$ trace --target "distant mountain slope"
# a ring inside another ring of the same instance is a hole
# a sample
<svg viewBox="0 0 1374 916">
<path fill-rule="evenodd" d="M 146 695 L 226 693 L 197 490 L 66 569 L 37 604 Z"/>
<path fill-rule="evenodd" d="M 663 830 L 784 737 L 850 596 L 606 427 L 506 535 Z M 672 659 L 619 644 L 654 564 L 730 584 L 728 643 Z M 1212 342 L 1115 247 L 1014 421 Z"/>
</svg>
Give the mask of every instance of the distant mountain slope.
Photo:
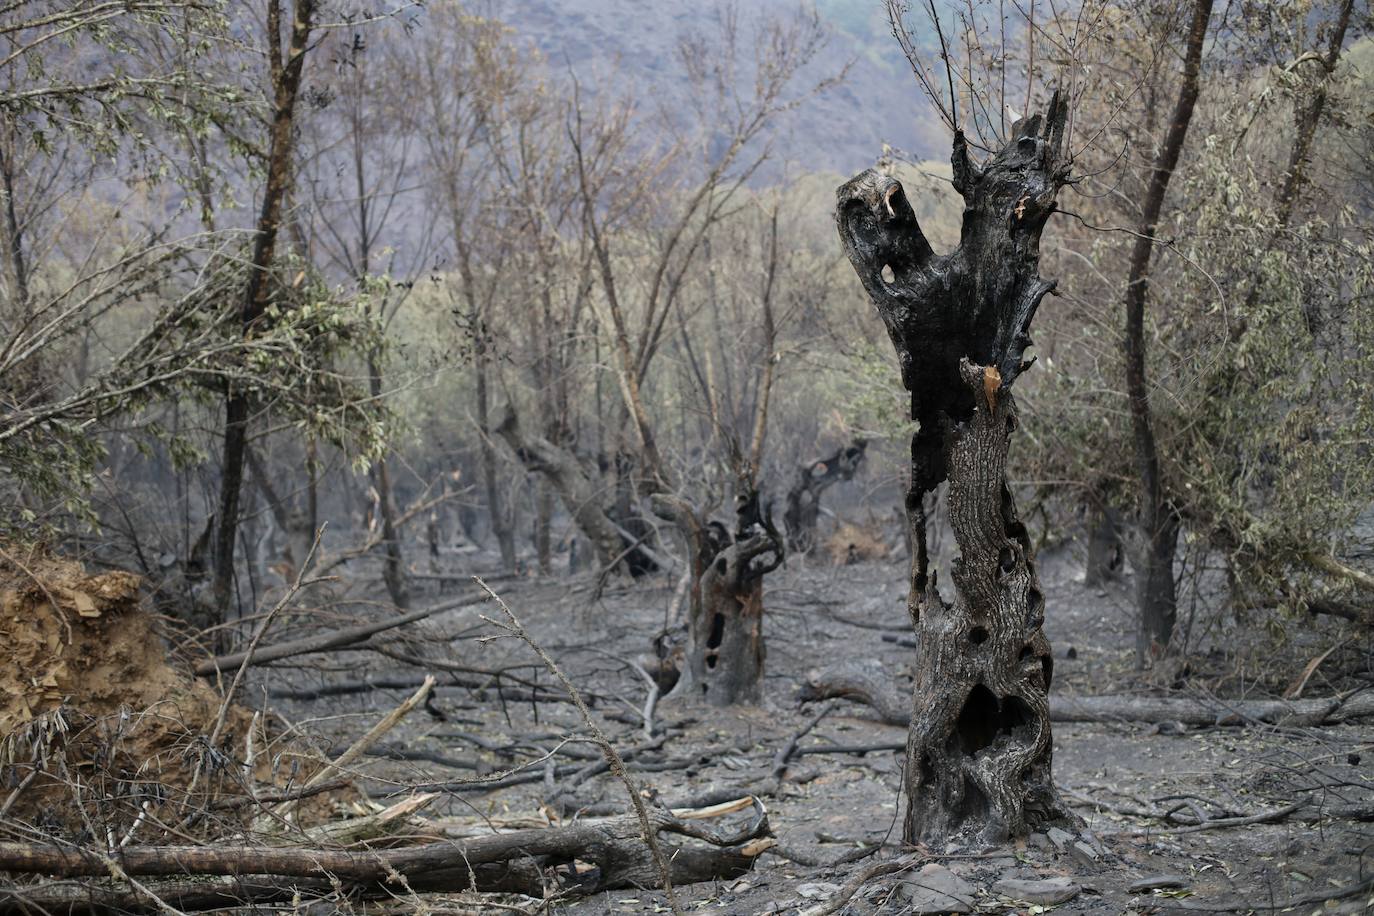
<svg viewBox="0 0 1374 916">
<path fill-rule="evenodd" d="M 874 0 L 820 0 L 814 6 L 831 31 L 827 45 L 805 73 L 810 84 L 839 72 L 852 60 L 848 80 L 790 113 L 773 137 L 774 171 L 830 171 L 848 175 L 874 162 L 884 141 L 919 158 L 943 158 L 948 140 L 888 28 L 882 5 Z M 571 68 L 592 88 L 609 79 L 636 90 L 643 101 L 681 108 L 686 102 L 685 72 L 677 51 L 680 35 L 694 33 L 709 37 L 718 34 L 716 3 L 687 0 L 503 0 L 497 14 L 542 51 L 555 69 Z M 753 48 L 753 29 L 761 15 L 784 14 L 800 8 L 801 0 L 748 0 L 738 5 L 742 48 Z"/>
</svg>

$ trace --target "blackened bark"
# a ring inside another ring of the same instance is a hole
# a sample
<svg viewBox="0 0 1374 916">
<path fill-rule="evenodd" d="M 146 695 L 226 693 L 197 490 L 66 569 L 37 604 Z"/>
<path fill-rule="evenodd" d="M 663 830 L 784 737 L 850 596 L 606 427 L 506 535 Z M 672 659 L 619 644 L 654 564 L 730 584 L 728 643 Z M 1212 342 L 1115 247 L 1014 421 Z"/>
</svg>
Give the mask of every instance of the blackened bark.
<svg viewBox="0 0 1374 916">
<path fill-rule="evenodd" d="M 844 248 L 890 333 L 919 428 L 912 438 L 912 480 L 907 506 L 913 548 L 909 608 L 918 636 L 914 705 L 907 751 L 905 841 L 944 843 L 955 836 L 996 842 L 1052 822 L 1073 820 L 1051 779 L 1052 747 L 1047 695 L 1052 673 L 1050 646 L 1043 632 L 1044 603 L 1026 530 L 1019 520 L 1004 475 L 1010 437 L 1017 423 L 1011 384 L 1031 363 L 1022 361 L 1034 312 L 1055 284 L 1038 276 L 1038 241 L 1069 169 L 1060 156 L 1068 104 L 1056 92 L 1045 118 L 1038 115 L 1014 125 L 1010 142 L 981 168 L 971 160 L 961 131 L 954 138 L 953 179 L 966 204 L 960 246 L 947 256 L 934 254 L 898 181 L 869 170 L 837 190 L 837 225 Z M 954 601 L 943 600 L 926 552 L 926 495 L 947 479 L 950 523 L 961 554 L 952 565 Z"/>
<path fill-rule="evenodd" d="M 316 8 L 316 0 L 297 0 L 284 60 L 280 45 L 281 0 L 273 0 L 268 5 L 267 34 L 271 74 L 274 82 L 274 113 L 271 128 L 266 183 L 250 261 L 247 286 L 241 309 L 243 331 L 246 335 L 262 317 L 271 298 L 267 275 L 272 267 L 284 203 L 291 181 L 294 112 Z M 233 591 L 235 544 L 251 405 L 247 394 L 230 384 L 227 392 L 219 506 L 214 558 L 213 602 L 222 619 L 227 615 Z"/>
<path fill-rule="evenodd" d="M 1164 141 L 1155 158 L 1131 256 L 1125 298 L 1125 355 L 1127 391 L 1132 422 L 1135 457 L 1141 480 L 1141 519 L 1144 541 L 1137 581 L 1140 626 L 1137 637 L 1137 664 L 1143 666 L 1148 659 L 1160 656 L 1167 650 L 1177 619 L 1177 599 L 1173 572 L 1179 528 L 1177 513 L 1167 500 L 1149 400 L 1144 320 L 1154 239 L 1168 186 L 1178 162 L 1200 89 L 1199 78 L 1202 52 L 1214 0 L 1195 0 L 1187 37 L 1184 70 L 1177 101 L 1172 113 Z"/>
<path fill-rule="evenodd" d="M 865 454 L 867 441 L 857 437 L 851 445 L 839 448 L 833 455 L 813 462 L 800 468 L 797 481 L 787 494 L 783 519 L 789 549 L 795 552 L 808 552 L 815 546 L 821 494 L 836 482 L 852 480 Z"/>
<path fill-rule="evenodd" d="M 761 701 L 766 651 L 763 634 L 763 577 L 783 563 L 785 546 L 756 490 L 742 491 L 736 506 L 737 527 L 733 535 L 722 524 L 705 520 L 686 500 L 664 494 L 653 495 L 653 506 L 657 515 L 675 523 L 687 541 L 691 576 L 685 668 L 674 692 L 720 707 Z"/>
</svg>

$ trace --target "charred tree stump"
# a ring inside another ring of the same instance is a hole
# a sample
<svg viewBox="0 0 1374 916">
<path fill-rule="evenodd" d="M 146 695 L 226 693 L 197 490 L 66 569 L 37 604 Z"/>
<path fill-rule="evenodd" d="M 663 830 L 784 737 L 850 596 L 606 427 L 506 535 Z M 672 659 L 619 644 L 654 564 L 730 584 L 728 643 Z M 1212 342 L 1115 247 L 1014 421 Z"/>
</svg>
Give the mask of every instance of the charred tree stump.
<svg viewBox="0 0 1374 916">
<path fill-rule="evenodd" d="M 815 546 L 821 494 L 836 482 L 852 480 L 865 455 L 867 440 L 857 437 L 851 445 L 839 448 L 833 455 L 813 462 L 800 468 L 796 484 L 788 491 L 783 519 L 788 549 L 797 552 L 808 552 Z"/>
<path fill-rule="evenodd" d="M 857 176 L 837 191 L 837 227 L 845 250 L 890 333 L 919 428 L 912 438 L 912 484 L 906 500 L 913 552 L 908 606 L 918 637 L 914 702 L 907 749 L 905 840 L 912 843 L 962 838 L 993 842 L 1075 816 L 1059 800 L 1051 775 L 1052 743 L 1047 695 L 1052 673 L 1050 646 L 1042 630 L 1044 604 L 1025 527 L 1020 522 L 1004 475 L 1010 436 L 1017 423 L 1011 384 L 1031 363 L 1022 361 L 1034 312 L 1055 284 L 1038 276 L 1038 241 L 1069 169 L 1060 156 L 1068 106 L 1056 93 L 1047 113 L 1016 123 L 1009 143 L 980 168 L 971 160 L 962 131 L 954 135 L 953 186 L 966 200 L 960 245 L 948 255 L 937 255 L 926 241 L 899 181 L 870 170 Z M 953 601 L 942 598 L 927 556 L 925 496 L 947 479 L 950 523 L 961 555 L 952 562 Z"/>
<path fill-rule="evenodd" d="M 674 693 L 700 699 L 713 706 L 757 703 L 762 697 L 765 651 L 763 635 L 763 577 L 781 565 L 785 554 L 783 539 L 772 523 L 771 514 L 761 506 L 758 492 L 752 489 L 738 498 L 736 530 L 733 537 L 722 523 L 704 520 L 687 501 L 664 494 L 655 495 L 653 503 L 656 514 L 675 523 L 686 539 L 692 567 L 688 616 L 688 641 L 684 669 Z"/>
</svg>

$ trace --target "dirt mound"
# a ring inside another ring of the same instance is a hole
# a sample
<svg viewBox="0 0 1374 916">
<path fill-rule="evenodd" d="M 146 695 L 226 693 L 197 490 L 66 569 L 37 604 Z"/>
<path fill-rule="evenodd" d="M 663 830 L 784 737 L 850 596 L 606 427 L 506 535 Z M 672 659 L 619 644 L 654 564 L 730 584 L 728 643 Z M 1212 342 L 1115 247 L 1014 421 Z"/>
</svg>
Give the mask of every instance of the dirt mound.
<svg viewBox="0 0 1374 916">
<path fill-rule="evenodd" d="M 197 801 L 208 800 L 245 778 L 241 766 L 229 766 L 231 760 L 242 760 L 252 717 L 247 710 L 231 705 L 213 747 L 208 740 L 220 714 L 221 696 L 210 686 L 170 666 L 153 618 L 141 607 L 138 575 L 120 571 L 89 575 L 80 564 L 11 546 L 0 553 L 0 767 L 13 782 L 37 771 L 12 814 L 22 816 L 62 807 L 62 797 L 73 785 L 85 784 L 87 798 L 97 798 L 101 784 L 111 787 L 110 798 L 127 797 L 133 804 L 113 802 L 100 813 L 120 821 L 118 808 L 136 816 L 141 798 L 165 799 L 194 785 Z"/>
<path fill-rule="evenodd" d="M 882 537 L 882 530 L 877 524 L 866 525 L 840 520 L 834 532 L 825 539 L 824 548 L 834 565 L 846 565 L 859 562 L 881 559 L 888 556 L 890 550 Z"/>
</svg>

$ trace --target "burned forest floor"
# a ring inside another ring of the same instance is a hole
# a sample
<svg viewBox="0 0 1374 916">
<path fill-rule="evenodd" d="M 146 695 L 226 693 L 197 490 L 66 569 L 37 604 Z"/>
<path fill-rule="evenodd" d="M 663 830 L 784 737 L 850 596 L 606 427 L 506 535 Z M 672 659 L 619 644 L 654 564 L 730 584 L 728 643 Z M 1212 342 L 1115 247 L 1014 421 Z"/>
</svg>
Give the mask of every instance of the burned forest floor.
<svg viewBox="0 0 1374 916">
<path fill-rule="evenodd" d="M 506 578 L 490 584 L 579 691 L 647 794 L 671 807 L 690 807 L 761 793 L 776 841 L 740 879 L 678 887 L 678 902 L 688 911 L 752 914 L 818 912 L 875 864 L 901 854 L 900 805 L 904 728 L 882 724 L 870 707 L 842 700 L 802 702 L 808 673 L 842 660 L 886 673 L 906 698 L 912 660 L 902 564 L 885 560 L 834 567 L 819 557 L 794 560 L 766 580 L 766 700 L 758 707 L 715 709 L 670 694 L 655 704 L 646 727 L 647 671 L 674 592 L 669 577 L 600 581 L 594 575 Z M 1034 835 L 1001 848 L 920 849 L 898 873 L 873 878 L 834 912 L 1127 913 L 1205 911 L 1361 912 L 1374 904 L 1374 890 L 1350 891 L 1374 870 L 1374 724 L 1367 720 L 1300 728 L 1261 724 L 1199 727 L 1172 722 L 1060 722 L 1054 728 L 1056 781 L 1086 824 L 1082 831 Z M 262 698 L 305 733 L 332 738 L 335 752 L 413 691 L 426 670 L 439 679 L 432 700 L 401 723 L 360 769 L 364 791 L 381 801 L 423 789 L 439 793 L 423 815 L 438 825 L 540 825 L 631 810 L 624 783 L 605 769 L 593 744 L 559 742 L 588 731 L 574 705 L 541 698 L 561 691 L 531 648 L 483 621 L 502 617 L 487 600 L 393 631 L 377 651 L 315 655 L 253 670 L 247 695 Z M 1191 645 L 1180 661 L 1148 673 L 1135 671 L 1130 580 L 1086 588 L 1080 564 L 1065 551 L 1041 557 L 1057 694 L 1159 694 L 1194 698 L 1224 709 L 1228 700 L 1289 695 L 1328 696 L 1357 688 L 1373 676 L 1368 635 L 1322 619 L 1289 627 L 1282 641 L 1254 620 L 1235 621 L 1191 594 L 1182 608 Z M 557 905 L 570 913 L 667 912 L 660 892 L 618 890 Z M 473 588 L 456 570 L 452 580 L 429 579 L 414 603 L 436 602 Z"/>
<path fill-rule="evenodd" d="M 250 622 L 222 641 L 218 676 L 202 645 L 171 624 L 169 668 L 126 574 L 87 575 L 65 560 L 24 572 L 40 585 L 6 592 L 6 636 L 29 677 L 2 680 L 11 737 L 0 747 L 49 759 L 63 746 L 72 762 L 64 777 L 78 800 L 106 791 L 110 856 L 143 844 L 251 845 L 375 849 L 561 827 L 634 813 L 626 781 L 610 771 L 594 732 L 610 739 L 649 810 L 713 812 L 714 823 L 768 822 L 748 838 L 746 865 L 729 878 L 680 884 L 674 894 L 681 911 L 737 914 L 1301 912 L 1364 912 L 1374 902 L 1374 719 L 1333 716 L 1318 726 L 1246 720 L 1240 700 L 1350 696 L 1374 682 L 1370 635 L 1342 621 L 1235 615 L 1195 582 L 1184 591 L 1181 656 L 1146 672 L 1136 671 L 1130 578 L 1087 588 L 1079 559 L 1064 547 L 1039 558 L 1055 664 L 1052 696 L 1181 697 L 1215 713 L 1214 725 L 1112 716 L 1054 723 L 1055 781 L 1085 824 L 990 847 L 902 848 L 900 803 L 905 728 L 884 723 L 876 706 L 841 698 L 809 700 L 808 681 L 838 663 L 865 672 L 908 705 L 913 653 L 901 561 L 882 559 L 835 566 L 824 553 L 793 559 L 766 579 L 766 684 L 758 707 L 714 708 L 654 687 L 656 637 L 674 630 L 675 576 L 499 575 L 489 554 L 443 554 L 411 579 L 411 622 L 346 640 L 323 638 L 400 618 L 380 599 L 378 563 L 355 560 L 277 607 L 247 666 L 232 655 L 249 644 Z M 316 911 L 593 914 L 670 912 L 670 900 L 647 879 L 587 895 L 596 867 L 566 855 L 556 868 L 526 869 L 544 894 L 433 893 L 365 901 L 315 882 Z M 98 846 L 101 829 L 65 816 L 62 787 L 28 779 L 0 791 L 5 839 Z M 28 912 L 35 887 L 87 895 L 92 885 L 5 878 L 0 870 L 0 912 Z M 271 825 L 306 790 L 289 838 Z M 519 622 L 524 635 L 471 577 L 476 570 Z M 211 797 L 208 786 L 233 783 L 237 762 L 239 798 Z M 91 760 L 126 774 L 101 785 Z M 86 704 L 87 726 L 62 704 Z M 238 677 L 233 707 L 217 700 Z M 572 701 L 569 684 L 587 706 L 591 722 Z M 176 807 L 178 791 L 201 807 Z M 433 689 L 407 706 L 431 675 Z M 265 614 L 281 591 L 258 602 Z M 730 803 L 754 795 L 762 807 Z"/>
</svg>

